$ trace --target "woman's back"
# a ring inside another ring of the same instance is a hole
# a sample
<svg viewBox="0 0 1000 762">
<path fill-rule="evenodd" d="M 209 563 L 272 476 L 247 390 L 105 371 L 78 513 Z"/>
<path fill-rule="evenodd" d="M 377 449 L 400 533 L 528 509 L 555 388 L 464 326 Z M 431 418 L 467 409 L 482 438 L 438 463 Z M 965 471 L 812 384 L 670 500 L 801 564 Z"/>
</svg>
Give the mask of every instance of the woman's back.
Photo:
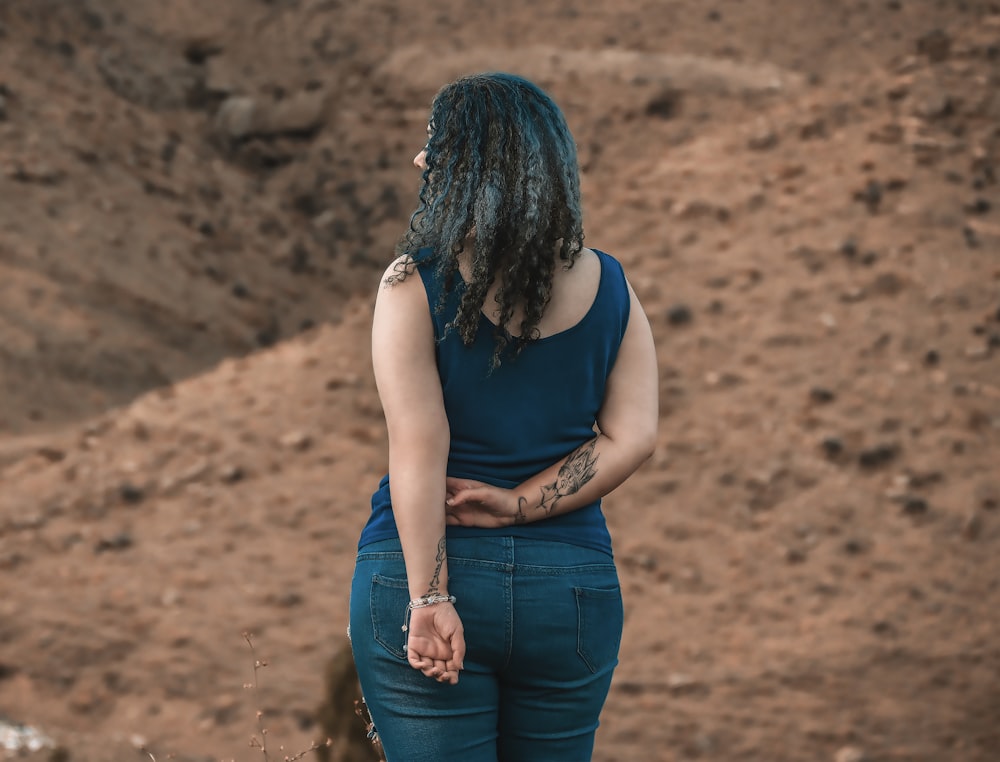
<svg viewBox="0 0 1000 762">
<path fill-rule="evenodd" d="M 628 323 L 631 296 L 619 262 L 607 253 L 588 250 L 572 268 L 558 269 L 553 281 L 553 300 L 539 325 L 540 336 L 523 347 L 519 353 L 508 352 L 497 367 L 491 365 L 496 327 L 484 312 L 474 342 L 467 347 L 450 325 L 466 287 L 462 280 L 448 293 L 438 272 L 434 252 L 425 250 L 413 256 L 427 295 L 428 312 L 433 323 L 437 366 L 450 433 L 447 476 L 475 480 L 510 488 L 542 470 L 594 437 L 594 426 L 605 395 L 605 387 Z M 527 537 L 555 539 L 610 552 L 610 540 L 598 498 L 589 505 L 541 523 L 503 531 Z M 385 477 L 372 498 L 373 515 L 361 538 L 361 545 L 393 535 L 391 480 Z M 449 527 L 449 536 L 482 536 L 502 533 L 500 529 L 473 527 Z"/>
</svg>

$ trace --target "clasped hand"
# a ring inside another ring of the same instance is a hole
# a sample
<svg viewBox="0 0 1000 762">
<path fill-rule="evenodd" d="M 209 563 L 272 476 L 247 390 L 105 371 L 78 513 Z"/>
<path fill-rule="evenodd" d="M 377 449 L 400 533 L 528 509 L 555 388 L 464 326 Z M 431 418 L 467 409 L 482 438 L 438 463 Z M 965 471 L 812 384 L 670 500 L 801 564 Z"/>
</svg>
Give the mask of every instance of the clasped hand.
<svg viewBox="0 0 1000 762">
<path fill-rule="evenodd" d="M 465 645 L 463 624 L 453 604 L 446 602 L 412 609 L 408 625 L 407 658 L 411 666 L 439 682 L 453 684 L 458 682 L 459 671 L 464 668 Z"/>
<path fill-rule="evenodd" d="M 518 498 L 515 491 L 473 480 L 448 477 L 446 481 L 446 521 L 447 525 L 487 528 L 509 527 L 524 519 L 523 513 L 519 512 Z"/>
</svg>

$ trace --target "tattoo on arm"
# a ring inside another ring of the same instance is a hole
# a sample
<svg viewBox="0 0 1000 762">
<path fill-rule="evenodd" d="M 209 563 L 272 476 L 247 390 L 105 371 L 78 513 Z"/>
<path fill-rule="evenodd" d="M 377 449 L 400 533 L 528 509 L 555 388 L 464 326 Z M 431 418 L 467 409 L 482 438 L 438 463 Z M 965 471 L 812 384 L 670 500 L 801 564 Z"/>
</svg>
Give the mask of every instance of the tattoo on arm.
<svg viewBox="0 0 1000 762">
<path fill-rule="evenodd" d="M 438 542 L 436 558 L 436 566 L 425 596 L 435 595 L 439 594 L 440 576 L 441 571 L 446 558 L 446 539 L 443 535 Z"/>
<path fill-rule="evenodd" d="M 528 520 L 524 510 L 527 504 L 527 499 L 522 496 L 518 498 L 518 506 L 517 511 L 514 517 L 514 524 L 517 525 L 525 523 Z"/>
<path fill-rule="evenodd" d="M 559 468 L 556 481 L 552 483 L 541 487 L 541 500 L 536 507 L 544 509 L 547 515 L 551 513 L 561 498 L 574 494 L 593 478 L 596 473 L 596 463 L 599 456 L 594 454 L 597 440 L 595 438 L 571 453 Z"/>
</svg>

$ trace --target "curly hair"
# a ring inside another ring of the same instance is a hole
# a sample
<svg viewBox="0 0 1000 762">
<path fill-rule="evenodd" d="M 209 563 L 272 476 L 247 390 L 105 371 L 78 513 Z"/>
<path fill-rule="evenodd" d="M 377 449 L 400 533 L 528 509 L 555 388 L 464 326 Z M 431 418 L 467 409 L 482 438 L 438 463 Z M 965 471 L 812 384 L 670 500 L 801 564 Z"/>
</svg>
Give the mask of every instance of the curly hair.
<svg viewBox="0 0 1000 762">
<path fill-rule="evenodd" d="M 506 73 L 484 73 L 464 77 L 443 87 L 433 100 L 419 202 L 398 249 L 403 253 L 430 247 L 437 270 L 445 285 L 437 310 L 443 308 L 444 296 L 454 288 L 460 255 L 471 237 L 471 274 L 457 312 L 446 328 L 457 331 L 466 347 L 474 341 L 488 288 L 499 278 L 495 300 L 499 314 L 492 365 L 496 369 L 509 346 L 514 356 L 539 335 L 538 324 L 551 297 L 553 276 L 557 258 L 570 268 L 583 248 L 583 236 L 579 173 L 575 143 L 560 109 L 544 91 L 524 78 Z M 523 317 L 511 332 L 514 312 L 520 306 Z M 412 267 L 403 267 L 398 277 L 404 277 Z"/>
</svg>

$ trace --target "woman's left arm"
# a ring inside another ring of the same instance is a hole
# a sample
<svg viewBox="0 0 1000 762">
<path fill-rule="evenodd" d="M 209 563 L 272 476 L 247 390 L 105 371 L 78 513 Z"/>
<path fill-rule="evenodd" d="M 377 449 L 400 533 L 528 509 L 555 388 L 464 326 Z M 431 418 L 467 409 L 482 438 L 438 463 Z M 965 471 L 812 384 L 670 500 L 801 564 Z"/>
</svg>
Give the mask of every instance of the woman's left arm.
<svg viewBox="0 0 1000 762">
<path fill-rule="evenodd" d="M 411 599 L 448 595 L 448 572 L 445 533 L 445 478 L 450 442 L 450 434 L 436 362 L 433 329 L 427 296 L 419 275 L 411 265 L 411 276 L 398 280 L 400 261 L 387 270 L 377 295 L 372 326 L 372 359 L 375 378 L 386 421 L 389 441 L 389 467 L 392 508 L 402 547 Z M 431 677 L 454 683 L 461 668 L 465 647 L 461 621 L 451 603 L 439 603 L 411 610 L 407 636 L 409 664 Z"/>
<path fill-rule="evenodd" d="M 556 463 L 510 490 L 467 479 L 448 478 L 447 521 L 454 526 L 505 527 L 539 520 L 573 511 L 603 497 L 617 487 L 649 458 L 656 444 L 658 417 L 658 378 L 655 346 L 648 320 L 633 290 L 629 285 L 631 305 L 629 321 L 613 368 L 607 380 L 604 399 L 597 418 L 598 434 Z"/>
</svg>

